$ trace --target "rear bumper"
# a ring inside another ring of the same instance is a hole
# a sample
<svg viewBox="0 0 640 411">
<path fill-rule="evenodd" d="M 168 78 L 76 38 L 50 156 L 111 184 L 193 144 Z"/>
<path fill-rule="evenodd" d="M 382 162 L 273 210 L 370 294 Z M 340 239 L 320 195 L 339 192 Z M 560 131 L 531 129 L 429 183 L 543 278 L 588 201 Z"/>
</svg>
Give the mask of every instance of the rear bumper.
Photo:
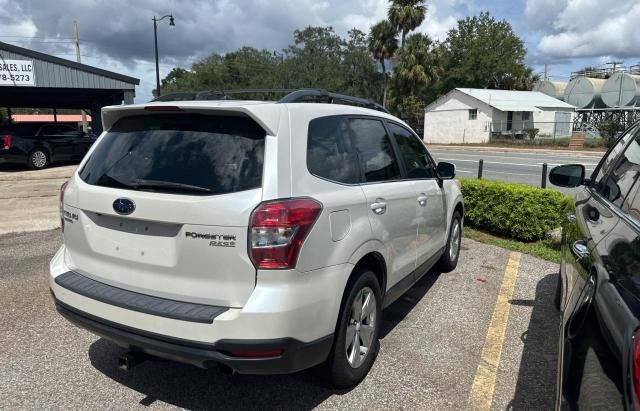
<svg viewBox="0 0 640 411">
<path fill-rule="evenodd" d="M 0 164 L 23 164 L 27 162 L 27 158 L 26 155 L 9 152 L 1 150 L 0 151 Z"/>
<path fill-rule="evenodd" d="M 54 296 L 57 311 L 68 320 L 76 325 L 111 341 L 124 348 L 162 358 L 195 365 L 202 368 L 210 368 L 220 363 L 228 366 L 237 372 L 245 374 L 283 374 L 296 372 L 319 364 L 327 358 L 333 344 L 333 334 L 308 343 L 291 338 L 286 338 L 263 340 L 221 340 L 213 344 L 200 343 L 163 336 L 117 324 L 88 314 L 63 303 Z M 230 353 L 238 350 L 249 351 L 282 350 L 282 355 L 266 358 L 250 358 L 234 357 Z"/>
</svg>

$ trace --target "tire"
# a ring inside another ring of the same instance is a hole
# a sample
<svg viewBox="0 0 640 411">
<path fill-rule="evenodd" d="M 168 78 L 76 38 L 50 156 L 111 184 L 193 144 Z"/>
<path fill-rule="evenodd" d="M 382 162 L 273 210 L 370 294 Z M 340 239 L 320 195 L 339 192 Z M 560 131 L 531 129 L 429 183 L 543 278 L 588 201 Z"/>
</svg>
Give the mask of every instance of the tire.
<svg viewBox="0 0 640 411">
<path fill-rule="evenodd" d="M 337 388 L 347 388 L 357 385 L 367 374 L 371 368 L 377 356 L 379 348 L 379 336 L 382 317 L 382 297 L 379 284 L 374 273 L 368 270 L 363 270 L 349 289 L 347 289 L 336 330 L 333 346 L 328 358 L 320 369 L 323 377 L 333 386 Z M 370 301 L 373 296 L 375 305 L 366 317 L 358 316 L 355 308 L 362 307 L 368 297 Z M 371 336 L 366 353 L 362 357 L 362 350 L 355 351 L 353 347 L 364 347 L 367 343 L 367 338 L 363 332 L 365 329 L 369 331 Z M 349 345 L 347 342 L 348 334 L 353 336 Z M 354 317 L 361 320 L 354 324 Z M 358 345 L 354 346 L 356 339 Z"/>
<path fill-rule="evenodd" d="M 453 215 L 450 227 L 448 241 L 443 254 L 437 264 L 437 267 L 444 272 L 449 272 L 454 270 L 457 266 L 461 246 L 462 224 L 461 214 L 456 210 Z"/>
<path fill-rule="evenodd" d="M 50 163 L 50 159 L 49 155 L 45 150 L 41 149 L 34 149 L 29 155 L 27 163 L 28 167 L 33 170 L 42 169 L 46 168 Z"/>
</svg>

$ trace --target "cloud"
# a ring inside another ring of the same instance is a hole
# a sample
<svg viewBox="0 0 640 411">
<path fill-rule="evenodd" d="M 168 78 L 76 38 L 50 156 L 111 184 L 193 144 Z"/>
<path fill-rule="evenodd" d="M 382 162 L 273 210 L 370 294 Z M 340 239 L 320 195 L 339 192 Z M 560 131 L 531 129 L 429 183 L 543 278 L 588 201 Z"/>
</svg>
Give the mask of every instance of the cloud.
<svg viewBox="0 0 640 411">
<path fill-rule="evenodd" d="M 596 0 L 527 0 L 525 14 L 530 25 L 542 33 L 535 49 L 538 54 L 552 58 L 565 58 L 612 56 L 631 59 L 640 57 L 640 23 L 640 4 L 635 0 L 620 0 L 606 4 Z"/>
<path fill-rule="evenodd" d="M 82 62 L 141 78 L 137 101 L 149 99 L 155 84 L 152 16 L 175 15 L 175 28 L 170 31 L 167 18 L 158 24 L 158 38 L 162 77 L 174 66 L 190 67 L 193 62 L 212 53 L 225 53 L 246 46 L 277 51 L 292 43 L 293 31 L 308 26 L 331 26 L 343 37 L 354 27 L 366 32 L 379 20 L 387 18 L 388 0 L 156 0 L 55 0 L 0 0 L 0 16 L 3 20 L 2 40 L 69 59 L 74 59 L 75 51 L 72 40 L 74 19 L 78 24 L 83 58 Z M 418 29 L 441 41 L 458 18 L 463 17 L 462 9 L 468 9 L 473 2 L 458 0 L 433 0 L 427 2 L 429 9 L 426 22 Z M 21 36 L 12 39 L 9 35 Z"/>
</svg>

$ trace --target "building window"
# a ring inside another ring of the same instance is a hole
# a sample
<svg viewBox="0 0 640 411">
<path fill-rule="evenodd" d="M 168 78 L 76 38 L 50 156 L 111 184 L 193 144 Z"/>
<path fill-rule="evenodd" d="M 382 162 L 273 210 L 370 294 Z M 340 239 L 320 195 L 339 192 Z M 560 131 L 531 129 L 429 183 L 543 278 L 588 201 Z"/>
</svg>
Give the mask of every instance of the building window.
<svg viewBox="0 0 640 411">
<path fill-rule="evenodd" d="M 522 120 L 525 121 L 530 121 L 531 119 L 531 112 L 522 112 Z"/>
<path fill-rule="evenodd" d="M 470 109 L 469 112 L 469 120 L 476 120 L 477 118 L 477 109 Z"/>
</svg>

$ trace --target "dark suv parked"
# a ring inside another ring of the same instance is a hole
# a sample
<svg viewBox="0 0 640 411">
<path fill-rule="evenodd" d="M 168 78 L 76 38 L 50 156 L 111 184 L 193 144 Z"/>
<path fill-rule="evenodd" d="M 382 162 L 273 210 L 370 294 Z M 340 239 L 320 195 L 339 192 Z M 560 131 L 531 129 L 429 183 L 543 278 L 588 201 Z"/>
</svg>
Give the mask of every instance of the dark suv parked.
<svg viewBox="0 0 640 411">
<path fill-rule="evenodd" d="M 557 409 L 640 409 L 640 177 L 640 123 L 636 123 L 624 132 L 615 145 L 604 156 L 590 178 L 586 178 L 583 165 L 565 165 L 554 168 L 550 174 L 550 182 L 565 187 L 580 187 L 575 199 L 575 213 L 569 214 L 563 233 L 562 260 L 556 302 L 562 316 L 559 352 Z"/>
<path fill-rule="evenodd" d="M 96 139 L 96 138 L 68 125 L 52 123 L 20 123 L 7 126 L 0 129 L 0 163 L 18 163 L 25 164 L 32 169 L 42 169 L 55 162 L 80 161 Z"/>
</svg>

